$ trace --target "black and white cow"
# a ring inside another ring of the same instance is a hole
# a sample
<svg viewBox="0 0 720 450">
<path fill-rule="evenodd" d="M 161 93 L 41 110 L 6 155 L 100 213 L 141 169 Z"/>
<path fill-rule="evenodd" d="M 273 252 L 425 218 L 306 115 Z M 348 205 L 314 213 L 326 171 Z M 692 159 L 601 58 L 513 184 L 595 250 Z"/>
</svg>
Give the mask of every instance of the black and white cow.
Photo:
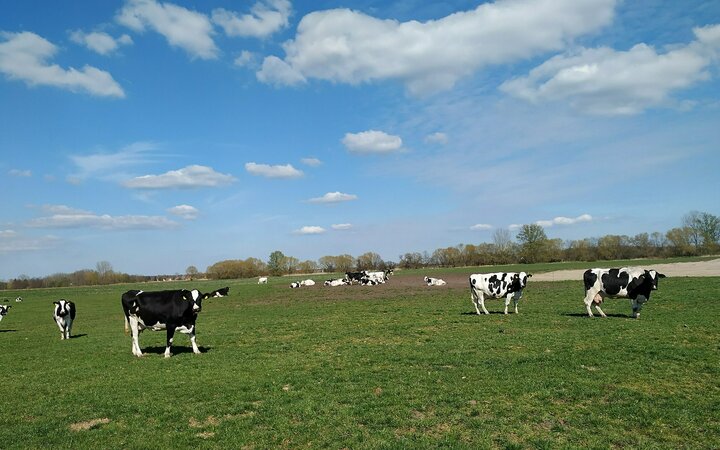
<svg viewBox="0 0 720 450">
<path fill-rule="evenodd" d="M 499 273 L 479 274 L 473 274 L 469 277 L 471 293 L 471 299 L 478 315 L 480 315 L 480 307 L 485 314 L 489 314 L 484 304 L 485 297 L 492 298 L 505 298 L 505 307 L 504 314 L 508 314 L 508 309 L 511 299 L 513 300 L 516 314 L 518 313 L 518 303 L 522 296 L 522 292 L 532 274 L 528 274 L 524 272 L 516 273 L 512 272 L 508 273 L 498 272 Z"/>
<path fill-rule="evenodd" d="M 225 297 L 229 295 L 229 287 L 223 287 L 225 288 L 218 289 L 208 294 L 207 293 L 207 298 L 216 297 Z"/>
<path fill-rule="evenodd" d="M 22 302 L 23 300 L 23 298 L 19 296 L 19 298 L 18 296 L 15 300 L 15 302 Z"/>
<path fill-rule="evenodd" d="M 594 304 L 597 311 L 602 317 L 607 317 L 599 307 L 606 297 L 616 298 L 630 298 L 634 318 L 639 318 L 641 310 L 645 302 L 649 300 L 651 291 L 658 289 L 658 280 L 667 276 L 654 270 L 648 270 L 641 268 L 622 268 L 600 269 L 596 268 L 585 271 L 583 278 L 585 289 L 585 296 L 584 301 L 588 315 L 594 317 L 590 307 Z"/>
<path fill-rule="evenodd" d="M 61 340 L 68 339 L 71 337 L 71 333 L 73 322 L 76 316 L 76 310 L 74 302 L 63 299 L 54 302 L 53 318 L 61 331 Z"/>
<path fill-rule="evenodd" d="M 13 306 L 11 305 L 0 305 L 0 321 L 2 321 L 2 320 L 7 313 L 9 312 L 9 308 Z"/>
<path fill-rule="evenodd" d="M 347 272 L 345 273 L 345 277 L 349 282 L 351 284 L 356 283 L 360 284 L 361 280 L 365 275 L 365 271 L 361 271 L 359 272 Z"/>
<path fill-rule="evenodd" d="M 425 276 L 424 279 L 425 283 L 429 286 L 442 286 L 448 284 L 443 280 L 438 278 L 434 278 Z"/>
<path fill-rule="evenodd" d="M 195 338 L 196 329 L 195 325 L 198 313 L 202 310 L 202 300 L 208 298 L 209 294 L 203 294 L 197 290 L 172 290 L 149 292 L 138 290 L 131 290 L 124 293 L 121 300 L 126 320 L 126 329 L 129 324 L 132 335 L 132 354 L 139 357 L 143 356 L 139 343 L 139 332 L 148 329 L 155 331 L 166 330 L 167 334 L 166 349 L 164 355 L 167 358 L 171 356 L 171 348 L 175 331 L 190 335 L 190 339 L 194 354 L 200 354 Z"/>
<path fill-rule="evenodd" d="M 350 284 L 347 279 L 343 278 L 339 278 L 337 279 L 333 279 L 327 280 L 324 282 L 324 286 L 332 286 L 334 287 L 339 286 L 346 285 Z"/>
</svg>

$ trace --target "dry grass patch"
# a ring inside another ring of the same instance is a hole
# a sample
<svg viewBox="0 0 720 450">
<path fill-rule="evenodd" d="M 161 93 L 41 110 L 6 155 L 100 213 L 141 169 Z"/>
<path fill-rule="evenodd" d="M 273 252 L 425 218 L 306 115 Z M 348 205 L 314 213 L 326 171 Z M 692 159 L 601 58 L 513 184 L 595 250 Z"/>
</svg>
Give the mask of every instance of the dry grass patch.
<svg viewBox="0 0 720 450">
<path fill-rule="evenodd" d="M 72 424 L 69 427 L 70 430 L 75 432 L 86 431 L 96 427 L 103 424 L 108 424 L 111 420 L 107 418 L 101 418 L 99 419 L 94 419 L 87 421 L 80 422 Z"/>
</svg>

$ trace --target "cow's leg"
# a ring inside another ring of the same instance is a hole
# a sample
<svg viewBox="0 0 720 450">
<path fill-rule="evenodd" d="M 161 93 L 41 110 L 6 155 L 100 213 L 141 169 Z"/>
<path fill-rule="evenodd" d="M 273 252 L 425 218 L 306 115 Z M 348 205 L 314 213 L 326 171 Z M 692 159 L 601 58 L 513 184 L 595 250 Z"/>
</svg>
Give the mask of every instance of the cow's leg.
<svg viewBox="0 0 720 450">
<path fill-rule="evenodd" d="M 504 314 L 507 315 L 508 313 L 508 308 L 510 303 L 513 296 L 512 292 L 511 294 L 508 294 L 505 298 L 505 305 Z"/>
<path fill-rule="evenodd" d="M 64 340 L 65 338 L 65 332 L 63 320 L 62 318 L 58 318 L 57 317 L 56 322 L 61 332 L 61 340 Z"/>
<path fill-rule="evenodd" d="M 479 294 L 479 304 L 481 307 L 484 313 L 484 314 L 489 315 L 489 313 L 484 304 L 484 294 L 485 293 L 481 292 Z"/>
<path fill-rule="evenodd" d="M 132 340 L 132 354 L 138 357 L 142 357 L 143 354 L 139 345 L 139 326 L 137 318 L 133 317 L 129 317 L 129 322 Z"/>
<path fill-rule="evenodd" d="M 522 296 L 522 292 L 520 290 L 513 295 L 513 300 L 514 304 L 515 314 L 518 314 L 518 303 Z"/>
<path fill-rule="evenodd" d="M 475 308 L 478 315 L 480 315 L 480 311 L 478 307 L 479 306 L 478 295 L 474 287 L 471 287 L 471 300 Z"/>
<path fill-rule="evenodd" d="M 164 355 L 165 358 L 169 358 L 171 355 L 171 348 L 173 341 L 176 326 L 168 324 L 166 329 L 167 333 L 166 349 Z"/>
<path fill-rule="evenodd" d="M 192 345 L 193 351 L 196 355 L 201 353 L 199 348 L 196 342 L 196 336 L 195 332 L 196 330 L 195 325 L 192 325 L 191 329 L 190 330 L 190 340 Z"/>
<path fill-rule="evenodd" d="M 73 322 L 71 318 L 68 322 L 66 319 L 66 339 L 70 339 L 71 335 L 72 324 Z"/>
<path fill-rule="evenodd" d="M 635 299 L 631 299 L 632 308 L 633 312 L 633 318 L 639 319 L 641 310 L 645 301 L 647 301 L 647 299 L 643 296 L 639 296 Z"/>
<path fill-rule="evenodd" d="M 598 293 L 599 292 L 591 288 L 586 291 L 586 295 L 585 296 L 584 301 L 586 308 L 587 313 L 589 317 L 594 317 L 591 308 L 595 297 Z"/>
</svg>

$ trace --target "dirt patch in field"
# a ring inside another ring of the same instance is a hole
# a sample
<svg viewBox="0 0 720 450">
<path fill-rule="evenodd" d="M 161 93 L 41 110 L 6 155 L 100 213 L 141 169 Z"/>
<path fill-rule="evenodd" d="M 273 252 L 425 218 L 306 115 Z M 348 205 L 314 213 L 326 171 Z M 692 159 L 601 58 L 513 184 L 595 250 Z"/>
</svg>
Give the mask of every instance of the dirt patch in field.
<svg viewBox="0 0 720 450">
<path fill-rule="evenodd" d="M 708 261 L 691 262 L 662 264 L 658 264 L 648 267 L 664 274 L 669 277 L 693 277 L 720 276 L 720 258 Z M 576 270 L 564 270 L 533 275 L 532 281 L 553 281 L 576 280 L 582 280 L 585 269 L 580 269 Z M 591 263 L 592 267 L 606 267 L 601 264 L 595 263 Z"/>
<path fill-rule="evenodd" d="M 102 424 L 106 424 L 110 422 L 110 419 L 106 418 L 101 418 L 99 419 L 94 419 L 87 421 L 75 423 L 69 426 L 70 430 L 76 432 L 82 431 L 86 431 L 96 427 Z"/>
</svg>

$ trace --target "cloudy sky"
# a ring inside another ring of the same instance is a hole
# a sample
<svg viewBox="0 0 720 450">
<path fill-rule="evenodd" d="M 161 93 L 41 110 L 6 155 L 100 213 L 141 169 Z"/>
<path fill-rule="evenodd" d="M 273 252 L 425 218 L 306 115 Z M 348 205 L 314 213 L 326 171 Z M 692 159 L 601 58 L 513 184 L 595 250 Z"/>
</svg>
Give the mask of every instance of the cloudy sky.
<svg viewBox="0 0 720 450">
<path fill-rule="evenodd" d="M 73 1 L 28 0 L 2 3 L 0 9 L 0 279 L 75 271 L 108 260 L 116 270 L 134 274 L 183 273 L 190 264 L 202 270 L 221 259 L 267 258 L 275 249 L 303 260 L 346 253 L 356 256 L 371 250 L 394 262 L 401 253 L 468 243 L 490 242 L 494 230 L 539 222 L 549 237 L 567 239 L 668 230 L 679 225 L 682 216 L 693 209 L 720 214 L 720 1 L 517 0 L 428 2 L 424 1 L 157 0 Z"/>
</svg>

